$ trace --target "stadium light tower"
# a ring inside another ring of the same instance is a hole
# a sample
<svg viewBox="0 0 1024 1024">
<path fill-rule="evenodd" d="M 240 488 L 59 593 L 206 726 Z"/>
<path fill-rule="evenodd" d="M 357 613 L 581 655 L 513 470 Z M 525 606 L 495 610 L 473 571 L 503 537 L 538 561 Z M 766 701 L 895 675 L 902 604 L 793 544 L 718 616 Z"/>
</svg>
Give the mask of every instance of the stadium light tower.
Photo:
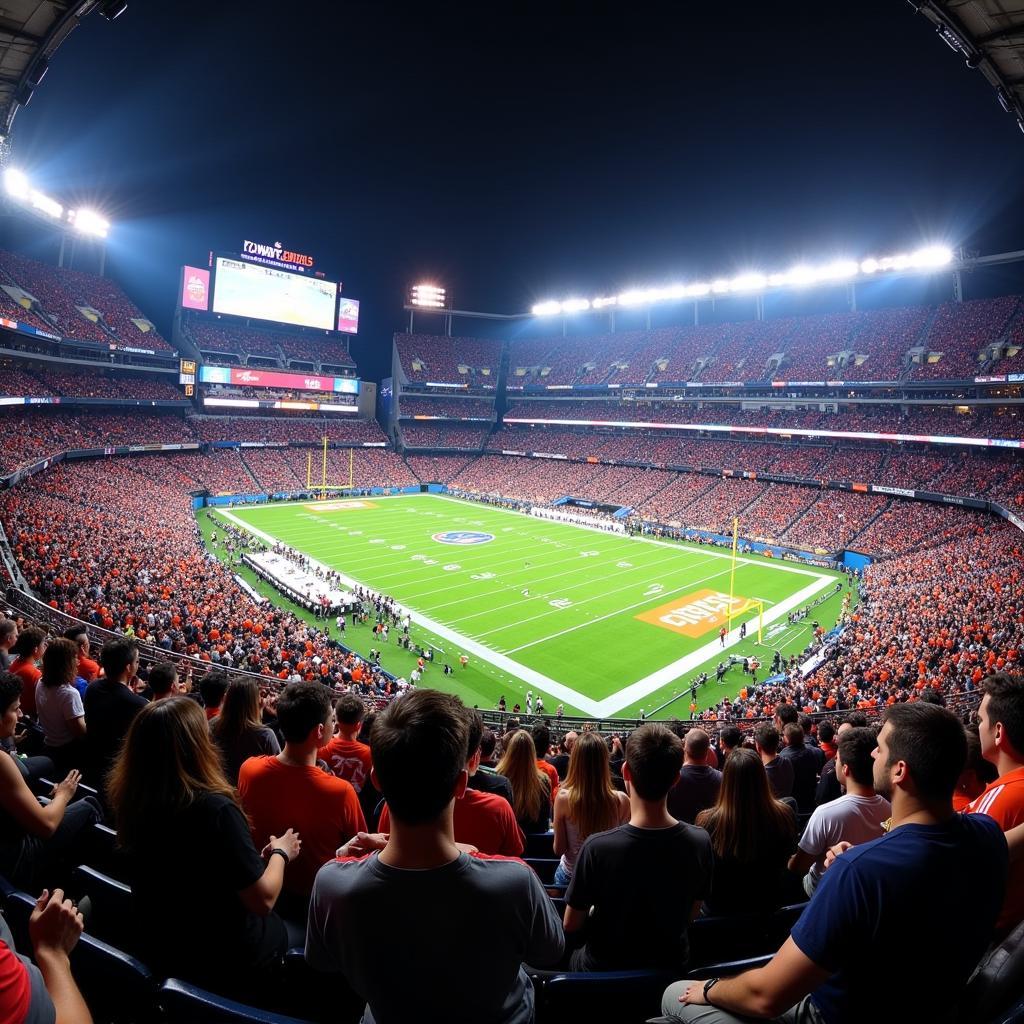
<svg viewBox="0 0 1024 1024">
<path fill-rule="evenodd" d="M 414 314 L 416 309 L 425 310 L 442 311 L 449 308 L 446 288 L 427 283 L 420 283 L 413 286 L 410 291 L 409 306 L 410 315 L 409 326 L 410 334 L 413 330 Z"/>
</svg>

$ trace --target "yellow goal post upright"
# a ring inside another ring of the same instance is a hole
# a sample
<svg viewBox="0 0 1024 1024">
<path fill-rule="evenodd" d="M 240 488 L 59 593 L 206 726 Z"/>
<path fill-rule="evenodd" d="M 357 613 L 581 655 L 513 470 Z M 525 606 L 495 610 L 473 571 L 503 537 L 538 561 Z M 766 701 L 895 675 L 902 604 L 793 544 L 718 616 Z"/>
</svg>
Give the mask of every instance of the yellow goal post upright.
<svg viewBox="0 0 1024 1024">
<path fill-rule="evenodd" d="M 735 589 L 734 584 L 736 567 L 738 555 L 738 517 L 734 517 L 733 522 L 730 568 L 729 614 L 728 627 L 730 634 L 733 627 L 733 619 L 735 615 Z M 763 625 L 764 603 L 761 599 L 750 598 L 745 601 L 743 607 L 740 611 L 741 614 L 756 606 L 758 612 L 757 642 L 760 646 L 763 642 Z"/>
</svg>

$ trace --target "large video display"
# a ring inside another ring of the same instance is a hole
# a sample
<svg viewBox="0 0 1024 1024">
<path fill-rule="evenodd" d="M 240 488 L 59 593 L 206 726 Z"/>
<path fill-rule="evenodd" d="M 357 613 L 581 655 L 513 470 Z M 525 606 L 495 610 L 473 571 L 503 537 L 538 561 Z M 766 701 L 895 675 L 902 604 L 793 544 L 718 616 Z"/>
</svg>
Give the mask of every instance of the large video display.
<svg viewBox="0 0 1024 1024">
<path fill-rule="evenodd" d="M 270 387 L 287 388 L 305 391 L 324 391 L 357 395 L 361 392 L 359 379 L 344 377 L 327 377 L 248 368 L 209 366 L 199 367 L 199 382 L 205 383 L 254 387 Z"/>
<path fill-rule="evenodd" d="M 327 330 L 336 330 L 335 315 L 338 287 L 336 283 L 283 271 L 219 255 L 215 260 L 213 312 L 248 318 L 272 321 Z"/>
</svg>

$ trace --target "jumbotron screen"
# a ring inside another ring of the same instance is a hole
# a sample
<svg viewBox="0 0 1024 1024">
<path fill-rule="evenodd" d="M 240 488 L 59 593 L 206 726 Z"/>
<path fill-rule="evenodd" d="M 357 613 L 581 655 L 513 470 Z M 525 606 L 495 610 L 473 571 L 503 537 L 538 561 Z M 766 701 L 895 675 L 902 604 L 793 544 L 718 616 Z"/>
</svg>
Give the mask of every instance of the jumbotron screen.
<svg viewBox="0 0 1024 1024">
<path fill-rule="evenodd" d="M 327 330 L 336 330 L 335 315 L 338 287 L 337 283 L 287 272 L 219 255 L 216 260 L 212 312 L 248 318 L 272 321 Z"/>
</svg>

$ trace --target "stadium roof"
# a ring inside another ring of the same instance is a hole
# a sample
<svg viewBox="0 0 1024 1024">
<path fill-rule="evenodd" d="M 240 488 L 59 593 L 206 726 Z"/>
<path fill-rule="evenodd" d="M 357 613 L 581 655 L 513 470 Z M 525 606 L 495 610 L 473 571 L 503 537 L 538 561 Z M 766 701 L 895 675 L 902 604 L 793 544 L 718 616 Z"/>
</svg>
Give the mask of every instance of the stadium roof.
<svg viewBox="0 0 1024 1024">
<path fill-rule="evenodd" d="M 18 108 L 26 104 L 47 70 L 49 59 L 85 15 L 101 5 L 100 0 L 3 0 L 0 4 L 0 136 L 7 137 Z"/>
<path fill-rule="evenodd" d="M 978 69 L 994 88 L 1001 106 L 1015 117 L 1019 127 L 1024 131 L 1024 2 L 1020 0 L 909 0 L 914 8 L 935 24 L 944 41 L 955 51 L 964 55 L 968 67 Z"/>
</svg>

